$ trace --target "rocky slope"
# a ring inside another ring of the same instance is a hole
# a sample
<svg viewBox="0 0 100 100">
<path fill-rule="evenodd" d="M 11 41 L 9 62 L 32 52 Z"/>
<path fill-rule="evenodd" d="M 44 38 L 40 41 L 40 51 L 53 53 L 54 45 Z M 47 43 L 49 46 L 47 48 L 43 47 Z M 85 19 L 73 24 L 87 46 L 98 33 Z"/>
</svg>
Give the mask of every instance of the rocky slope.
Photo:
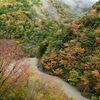
<svg viewBox="0 0 100 100">
<path fill-rule="evenodd" d="M 66 23 L 70 22 L 75 18 L 78 16 L 69 8 L 70 7 L 66 5 L 66 4 L 59 0 L 40 0 L 40 2 L 41 2 L 44 9 L 48 15 L 50 17 L 55 20 L 59 22 L 63 22 Z"/>
<path fill-rule="evenodd" d="M 80 15 L 78 16 L 83 15 L 88 12 L 89 9 L 91 9 L 92 5 L 96 2 L 100 0 L 87 0 L 89 1 L 85 0 L 60 0 L 66 3 L 73 11 L 77 13 L 77 15 Z"/>
</svg>

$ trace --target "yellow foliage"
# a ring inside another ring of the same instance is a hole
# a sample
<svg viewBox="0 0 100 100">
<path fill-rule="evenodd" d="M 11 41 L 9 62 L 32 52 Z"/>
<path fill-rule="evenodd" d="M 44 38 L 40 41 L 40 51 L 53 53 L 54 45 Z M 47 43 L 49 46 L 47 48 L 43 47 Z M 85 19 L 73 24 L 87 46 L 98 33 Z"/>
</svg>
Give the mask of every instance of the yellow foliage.
<svg viewBox="0 0 100 100">
<path fill-rule="evenodd" d="M 76 43 L 76 40 L 70 40 L 70 43 Z"/>
<path fill-rule="evenodd" d="M 98 35 L 100 35 L 100 26 L 98 27 L 96 28 L 98 29 L 95 29 L 94 33 Z"/>
<path fill-rule="evenodd" d="M 0 17 L 2 20 L 6 21 L 7 19 L 6 14 L 2 14 Z"/>
<path fill-rule="evenodd" d="M 81 47 L 81 43 L 79 42 L 77 42 L 76 45 L 77 48 Z"/>
<path fill-rule="evenodd" d="M 64 43 L 64 46 L 67 47 L 70 45 L 68 43 Z"/>
<path fill-rule="evenodd" d="M 32 5 L 33 5 L 33 4 L 32 0 L 28 0 L 29 4 Z"/>
<path fill-rule="evenodd" d="M 51 60 L 52 59 L 56 57 L 57 56 L 56 53 L 54 53 L 50 55 Z"/>
<path fill-rule="evenodd" d="M 85 51 L 85 49 L 80 47 L 79 48 L 75 48 L 75 52 L 76 52 L 80 55 L 84 53 Z"/>
<path fill-rule="evenodd" d="M 66 54 L 65 51 L 60 49 L 60 51 L 59 51 L 61 55 L 61 56 Z"/>
<path fill-rule="evenodd" d="M 55 75 L 61 75 L 63 70 L 61 68 L 57 68 L 54 72 Z"/>
<path fill-rule="evenodd" d="M 99 43 L 100 45 L 100 38 L 98 37 L 96 37 L 96 43 Z"/>
<path fill-rule="evenodd" d="M 100 14 L 98 14 L 98 18 L 100 18 Z"/>
</svg>

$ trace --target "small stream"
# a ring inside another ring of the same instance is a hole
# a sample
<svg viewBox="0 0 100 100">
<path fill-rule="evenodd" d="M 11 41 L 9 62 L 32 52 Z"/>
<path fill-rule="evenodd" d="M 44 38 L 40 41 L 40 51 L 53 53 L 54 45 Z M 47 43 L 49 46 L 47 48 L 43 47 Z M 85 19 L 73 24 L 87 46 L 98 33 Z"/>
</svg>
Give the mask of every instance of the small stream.
<svg viewBox="0 0 100 100">
<path fill-rule="evenodd" d="M 73 97 L 74 99 L 75 100 L 89 100 L 85 98 L 81 95 L 81 94 L 75 87 L 64 81 L 58 77 L 49 75 L 45 73 L 40 71 L 37 66 L 37 62 L 38 62 L 36 58 L 30 58 L 30 63 L 34 70 L 38 73 L 40 77 L 39 78 L 41 78 L 41 77 L 44 78 L 42 76 L 47 76 L 45 77 L 52 79 L 50 80 L 54 80 L 55 78 L 56 82 L 57 82 L 61 84 L 62 86 L 62 88 L 68 97 Z"/>
</svg>

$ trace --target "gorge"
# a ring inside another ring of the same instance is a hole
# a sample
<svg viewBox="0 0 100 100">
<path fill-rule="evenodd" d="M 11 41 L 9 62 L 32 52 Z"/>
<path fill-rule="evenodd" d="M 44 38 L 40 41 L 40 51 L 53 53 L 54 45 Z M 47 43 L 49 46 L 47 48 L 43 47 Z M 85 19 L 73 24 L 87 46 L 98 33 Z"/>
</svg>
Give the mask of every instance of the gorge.
<svg viewBox="0 0 100 100">
<path fill-rule="evenodd" d="M 0 87 L 0 100 L 16 100 L 15 98 L 19 98 L 17 100 L 29 100 L 33 98 L 36 100 L 40 99 L 53 100 L 66 100 L 66 98 L 70 100 L 74 99 L 77 100 L 87 100 L 87 98 L 92 100 L 96 100 L 100 94 L 100 0 L 87 0 L 89 1 L 83 0 L 0 0 L 0 7 Z M 38 73 L 39 77 L 36 79 L 41 79 L 41 81 L 36 80 L 36 84 L 29 88 L 28 83 L 31 75 L 36 76 L 31 71 Z M 30 64 L 26 63 L 23 65 L 18 66 L 17 61 L 18 59 L 18 64 L 21 60 L 23 58 L 22 63 L 26 57 L 27 58 L 28 56 L 30 60 Z M 54 82 L 58 83 L 62 85 L 62 90 L 60 86 L 55 88 L 50 85 L 50 89 L 47 84 L 51 84 Z M 12 60 L 16 60 L 16 65 L 9 70 L 9 64 L 14 61 Z M 44 86 L 44 79 L 49 78 L 51 81 Z M 65 94 L 70 98 L 65 97 L 64 98 Z M 29 68 L 31 63 L 31 67 L 34 69 Z M 60 92 L 62 95 L 60 98 Z M 27 98 L 25 97 L 28 93 Z"/>
</svg>

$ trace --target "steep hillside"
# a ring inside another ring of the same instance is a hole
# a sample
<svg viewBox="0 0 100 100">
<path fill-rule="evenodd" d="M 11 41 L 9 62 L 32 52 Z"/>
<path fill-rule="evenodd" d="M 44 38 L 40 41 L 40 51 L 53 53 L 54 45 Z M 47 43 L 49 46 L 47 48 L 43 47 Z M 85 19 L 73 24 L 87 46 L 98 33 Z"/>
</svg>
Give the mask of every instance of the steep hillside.
<svg viewBox="0 0 100 100">
<path fill-rule="evenodd" d="M 59 20 L 53 19 L 49 14 L 51 13 L 46 12 L 47 7 L 43 7 L 45 6 L 41 4 L 43 3 L 38 1 L 40 0 L 9 0 L 5 1 L 3 0 L 1 1 L 0 10 L 0 38 L 3 38 L 12 39 L 12 38 L 16 39 L 17 43 L 19 43 L 23 45 L 22 47 L 25 53 L 29 54 L 29 55 L 33 56 L 36 51 L 37 51 L 37 47 L 41 41 L 42 41 L 50 35 L 57 31 L 57 30 L 61 28 L 59 22 L 63 22 L 66 23 L 71 22 L 74 18 L 74 14 L 71 14 L 67 11 L 66 13 L 66 11 L 64 7 L 59 4 L 61 3 L 53 4 L 51 0 L 51 2 L 49 7 L 51 8 L 55 5 L 57 8 L 58 9 L 53 8 L 56 10 L 59 9 L 59 12 L 56 11 L 57 13 L 56 17 L 57 16 L 59 15 L 59 19 L 58 17 Z M 69 17 L 71 15 L 72 17 L 71 19 L 66 17 L 67 15 L 68 14 Z M 60 18 L 60 16 L 61 16 L 63 17 Z M 62 13 L 61 15 L 59 14 Z M 64 19 L 62 18 L 64 17 Z M 64 13 L 64 16 L 63 15 Z"/>
<path fill-rule="evenodd" d="M 95 4 L 91 10 L 90 9 L 89 13 L 82 17 L 81 17 L 74 21 L 70 24 L 66 25 L 62 25 L 62 29 L 59 29 L 57 33 L 53 34 L 51 38 L 45 39 L 44 42 L 42 42 L 39 48 L 40 53 L 43 48 L 41 47 L 45 46 L 45 42 L 46 44 L 47 42 L 48 46 L 44 48 L 46 48 L 45 53 L 42 58 L 42 62 L 44 70 L 50 74 L 55 75 L 62 77 L 65 81 L 67 81 L 71 84 L 78 87 L 78 88 L 82 93 L 84 95 L 87 97 L 91 97 L 93 95 L 99 96 L 100 94 L 100 0 L 99 2 Z"/>
<path fill-rule="evenodd" d="M 67 23 L 72 21 L 73 19 L 77 17 L 77 16 L 69 7 L 69 6 L 64 3 L 60 0 L 40 0 L 42 4 L 44 9 L 50 18 L 55 20 L 59 22 Z"/>
</svg>

